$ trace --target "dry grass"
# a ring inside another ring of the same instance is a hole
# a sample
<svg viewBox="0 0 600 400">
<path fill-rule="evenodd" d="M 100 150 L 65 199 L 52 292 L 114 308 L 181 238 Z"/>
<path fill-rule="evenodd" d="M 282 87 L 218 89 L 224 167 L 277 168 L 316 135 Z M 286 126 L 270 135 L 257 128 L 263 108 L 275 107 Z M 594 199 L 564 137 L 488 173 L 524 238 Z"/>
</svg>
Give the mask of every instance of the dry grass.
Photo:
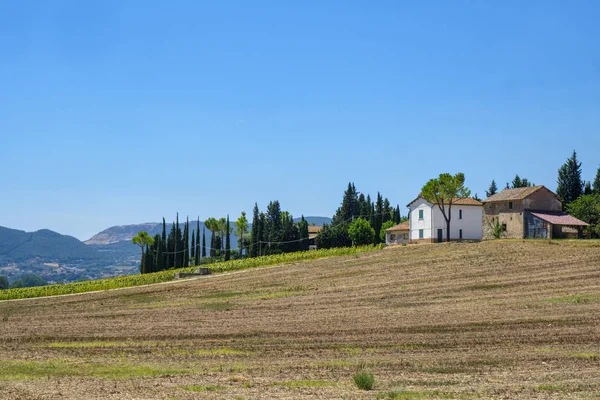
<svg viewBox="0 0 600 400">
<path fill-rule="evenodd" d="M 0 378 L 3 398 L 20 399 L 197 399 L 260 399 L 303 398 L 390 399 L 485 398 L 590 399 L 600 397 L 600 247 L 572 242 L 551 243 L 543 242 L 500 241 L 399 247 L 361 255 L 327 259 L 200 280 L 67 297 L 0 302 Z M 373 372 L 376 382 L 373 391 L 358 390 L 351 377 L 359 371 Z"/>
</svg>

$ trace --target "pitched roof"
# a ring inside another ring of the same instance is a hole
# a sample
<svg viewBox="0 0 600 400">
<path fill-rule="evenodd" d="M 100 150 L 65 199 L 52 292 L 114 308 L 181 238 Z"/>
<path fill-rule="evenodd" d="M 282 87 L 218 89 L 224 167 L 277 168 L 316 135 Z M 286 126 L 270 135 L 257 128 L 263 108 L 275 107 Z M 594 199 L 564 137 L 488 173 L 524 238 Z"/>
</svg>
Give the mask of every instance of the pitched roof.
<svg viewBox="0 0 600 400">
<path fill-rule="evenodd" d="M 589 224 L 565 213 L 559 212 L 552 213 L 546 212 L 532 212 L 531 214 L 541 219 L 554 225 L 577 226 L 588 226 Z"/>
<path fill-rule="evenodd" d="M 410 227 L 409 226 L 409 221 L 406 221 L 386 229 L 386 232 L 403 231 L 408 231 Z"/>
<path fill-rule="evenodd" d="M 308 228 L 308 232 L 311 233 L 319 233 L 322 229 L 324 227 L 320 226 L 315 226 L 309 225 Z"/>
<path fill-rule="evenodd" d="M 493 195 L 483 201 L 484 203 L 491 202 L 507 201 L 516 200 L 520 200 L 524 199 L 539 190 L 543 188 L 550 191 L 542 185 L 535 185 L 537 186 L 519 188 L 511 189 L 505 189 L 500 192 Z"/>
<path fill-rule="evenodd" d="M 453 205 L 468 205 L 479 206 L 483 206 L 483 203 L 479 201 L 472 198 L 456 198 L 454 199 L 453 200 Z M 421 193 L 419 193 L 419 195 L 414 200 L 410 202 L 407 206 L 408 207 L 416 201 L 421 198 L 427 201 L 427 200 L 422 197 Z"/>
</svg>

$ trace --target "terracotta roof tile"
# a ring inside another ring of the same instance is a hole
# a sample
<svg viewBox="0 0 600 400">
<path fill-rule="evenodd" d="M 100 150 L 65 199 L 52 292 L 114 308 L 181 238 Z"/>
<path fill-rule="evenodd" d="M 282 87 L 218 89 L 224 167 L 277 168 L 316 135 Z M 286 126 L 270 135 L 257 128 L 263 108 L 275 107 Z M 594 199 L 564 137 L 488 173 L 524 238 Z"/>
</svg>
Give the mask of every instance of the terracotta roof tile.
<svg viewBox="0 0 600 400">
<path fill-rule="evenodd" d="M 322 229 L 324 227 L 320 226 L 315 226 L 309 225 L 308 228 L 308 232 L 311 233 L 319 233 Z"/>
<path fill-rule="evenodd" d="M 406 221 L 386 229 L 386 232 L 401 231 L 408 231 L 409 229 L 409 221 Z"/>
<path fill-rule="evenodd" d="M 554 213 L 542 212 L 532 212 L 531 214 L 541 219 L 554 225 L 575 226 L 588 226 L 589 224 L 578 219 L 565 213 L 558 212 Z"/>
<path fill-rule="evenodd" d="M 455 198 L 453 201 L 453 205 L 466 205 L 483 206 L 483 203 L 479 201 L 472 198 Z M 424 197 L 422 197 L 420 193 L 417 198 L 416 198 L 408 204 L 407 203 L 407 207 L 410 207 L 410 205 L 419 199 Z"/>
<path fill-rule="evenodd" d="M 549 190 L 542 185 L 538 185 L 536 186 L 529 187 L 510 189 L 505 189 L 500 192 L 493 195 L 483 201 L 484 203 L 491 202 L 507 201 L 516 200 L 520 200 L 524 199 L 540 189 L 543 188 Z"/>
</svg>

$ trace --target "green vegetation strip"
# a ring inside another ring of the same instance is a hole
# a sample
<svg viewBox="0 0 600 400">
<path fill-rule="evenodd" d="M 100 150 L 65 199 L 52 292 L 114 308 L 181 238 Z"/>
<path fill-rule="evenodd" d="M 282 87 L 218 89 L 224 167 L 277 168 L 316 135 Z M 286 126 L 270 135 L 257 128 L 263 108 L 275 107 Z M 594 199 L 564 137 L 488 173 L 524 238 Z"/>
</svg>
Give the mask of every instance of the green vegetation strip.
<svg viewBox="0 0 600 400">
<path fill-rule="evenodd" d="M 186 267 L 188 268 L 175 269 L 140 275 L 132 275 L 113 278 L 36 287 L 0 290 L 0 300 L 9 300 L 82 293 L 94 291 L 131 287 L 172 281 L 176 272 L 192 273 L 197 267 Z M 280 264 L 283 264 L 329 257 L 353 255 L 381 249 L 381 246 L 359 246 L 361 247 L 324 249 L 310 251 L 289 253 L 222 262 L 208 265 L 213 273 L 223 273 Z"/>
</svg>

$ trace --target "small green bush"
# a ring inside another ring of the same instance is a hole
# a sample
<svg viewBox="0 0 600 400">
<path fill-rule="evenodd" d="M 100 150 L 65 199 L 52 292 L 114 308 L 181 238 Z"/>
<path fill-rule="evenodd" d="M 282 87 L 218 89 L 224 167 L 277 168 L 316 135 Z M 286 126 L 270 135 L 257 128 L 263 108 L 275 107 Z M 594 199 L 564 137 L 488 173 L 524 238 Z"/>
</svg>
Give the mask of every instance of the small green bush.
<svg viewBox="0 0 600 400">
<path fill-rule="evenodd" d="M 359 372 L 354 375 L 353 378 L 354 382 L 359 389 L 366 390 L 372 390 L 374 385 L 374 380 L 375 382 L 374 376 L 372 373 L 368 373 L 363 371 L 364 372 Z"/>
</svg>

